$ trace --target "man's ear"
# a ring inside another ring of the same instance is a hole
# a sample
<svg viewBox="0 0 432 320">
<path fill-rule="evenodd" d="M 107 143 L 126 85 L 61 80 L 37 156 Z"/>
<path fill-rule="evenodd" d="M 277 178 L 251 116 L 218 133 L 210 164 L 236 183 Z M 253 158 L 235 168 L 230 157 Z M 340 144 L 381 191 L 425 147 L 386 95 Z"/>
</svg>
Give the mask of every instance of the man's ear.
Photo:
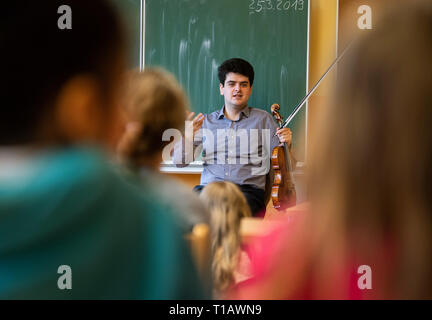
<svg viewBox="0 0 432 320">
<path fill-rule="evenodd" d="M 67 141 L 73 143 L 88 143 L 99 142 L 104 133 L 102 132 L 104 127 L 103 122 L 104 115 L 102 111 L 102 105 L 100 89 L 92 77 L 81 75 L 73 78 L 66 83 L 60 91 L 57 97 L 54 119 L 58 134 Z"/>
<path fill-rule="evenodd" d="M 222 84 L 220 84 L 220 95 L 224 95 L 223 91 L 224 85 Z"/>
</svg>

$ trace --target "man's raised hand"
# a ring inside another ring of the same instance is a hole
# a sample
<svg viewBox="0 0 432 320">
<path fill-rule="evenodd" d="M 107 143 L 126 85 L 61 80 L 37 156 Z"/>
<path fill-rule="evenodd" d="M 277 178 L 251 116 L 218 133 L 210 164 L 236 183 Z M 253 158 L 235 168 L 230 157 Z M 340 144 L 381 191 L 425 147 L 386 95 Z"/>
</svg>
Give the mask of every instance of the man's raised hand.
<svg viewBox="0 0 432 320">
<path fill-rule="evenodd" d="M 201 113 L 194 117 L 195 113 L 196 112 L 190 112 L 187 116 L 187 120 L 193 122 L 193 134 L 195 135 L 196 132 L 200 129 L 201 129 L 205 116 Z"/>
</svg>

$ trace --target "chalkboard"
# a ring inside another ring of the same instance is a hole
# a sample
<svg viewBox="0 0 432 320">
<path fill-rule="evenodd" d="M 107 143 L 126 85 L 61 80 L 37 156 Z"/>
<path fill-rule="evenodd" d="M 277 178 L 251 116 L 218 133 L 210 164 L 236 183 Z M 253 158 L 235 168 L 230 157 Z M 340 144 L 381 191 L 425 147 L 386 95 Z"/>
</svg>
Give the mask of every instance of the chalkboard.
<svg viewBox="0 0 432 320">
<path fill-rule="evenodd" d="M 176 75 L 189 97 L 192 111 L 207 113 L 220 109 L 224 101 L 219 92 L 219 81 L 217 77 L 217 68 L 224 60 L 234 57 L 246 59 L 254 66 L 255 78 L 252 95 L 248 105 L 269 111 L 271 104 L 276 102 L 281 105 L 282 115 L 286 118 L 306 93 L 307 80 L 309 11 L 309 1 L 293 0 L 160 0 L 145 0 L 145 66 L 162 66 Z M 294 146 L 301 161 L 304 157 L 304 149 L 306 114 L 304 110 L 298 113 L 290 126 L 294 133 Z"/>
</svg>

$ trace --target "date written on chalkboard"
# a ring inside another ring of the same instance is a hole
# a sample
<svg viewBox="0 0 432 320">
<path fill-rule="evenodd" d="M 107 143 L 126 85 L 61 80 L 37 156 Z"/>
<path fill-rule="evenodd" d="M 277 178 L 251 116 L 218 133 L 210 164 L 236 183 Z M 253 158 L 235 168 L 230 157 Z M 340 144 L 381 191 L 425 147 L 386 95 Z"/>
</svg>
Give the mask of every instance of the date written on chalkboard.
<svg viewBox="0 0 432 320">
<path fill-rule="evenodd" d="M 266 11 L 287 11 L 291 10 L 298 11 L 304 11 L 304 0 L 250 0 L 249 10 L 250 10 L 249 14 L 260 13 Z"/>
</svg>

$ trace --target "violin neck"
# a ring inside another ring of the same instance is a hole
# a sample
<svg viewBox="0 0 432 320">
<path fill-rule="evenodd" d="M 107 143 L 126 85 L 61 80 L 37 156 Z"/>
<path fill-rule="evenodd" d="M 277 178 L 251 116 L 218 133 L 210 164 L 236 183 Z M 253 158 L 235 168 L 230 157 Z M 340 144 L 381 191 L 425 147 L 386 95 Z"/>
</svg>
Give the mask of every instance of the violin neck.
<svg viewBox="0 0 432 320">
<path fill-rule="evenodd" d="M 289 148 L 286 143 L 282 144 L 284 145 L 285 158 L 287 163 L 286 164 L 289 171 L 290 173 L 293 170 L 292 165 L 291 152 L 290 154 Z"/>
</svg>

